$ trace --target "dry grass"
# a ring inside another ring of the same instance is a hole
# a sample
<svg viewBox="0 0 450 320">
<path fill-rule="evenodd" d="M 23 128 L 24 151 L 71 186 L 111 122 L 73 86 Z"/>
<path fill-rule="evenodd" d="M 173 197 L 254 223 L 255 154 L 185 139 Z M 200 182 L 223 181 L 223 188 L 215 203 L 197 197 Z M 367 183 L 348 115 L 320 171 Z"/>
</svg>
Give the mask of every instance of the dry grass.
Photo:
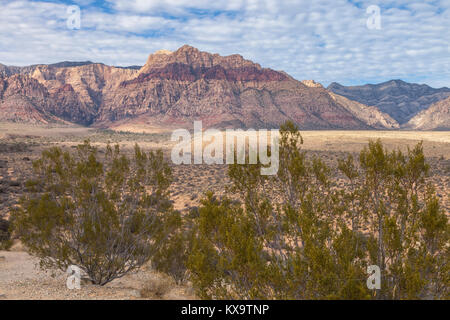
<svg viewBox="0 0 450 320">
<path fill-rule="evenodd" d="M 166 276 L 158 276 L 146 282 L 140 292 L 142 298 L 153 299 L 163 299 L 164 296 L 169 293 L 169 292 L 175 285 L 174 281 L 170 278 Z"/>
</svg>

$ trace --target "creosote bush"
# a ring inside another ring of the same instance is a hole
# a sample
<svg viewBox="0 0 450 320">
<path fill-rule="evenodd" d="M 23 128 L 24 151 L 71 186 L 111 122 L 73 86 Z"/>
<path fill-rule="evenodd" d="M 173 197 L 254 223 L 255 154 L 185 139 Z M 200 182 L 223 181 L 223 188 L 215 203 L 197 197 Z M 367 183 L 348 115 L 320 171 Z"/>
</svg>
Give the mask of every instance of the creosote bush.
<svg viewBox="0 0 450 320">
<path fill-rule="evenodd" d="M 291 123 L 286 123 L 280 129 L 280 167 L 277 176 L 260 176 L 260 165 L 230 165 L 229 175 L 233 183 L 232 192 L 241 196 L 242 201 L 238 203 L 227 198 L 218 199 L 211 193 L 206 193 L 192 227 L 193 242 L 188 261 L 190 278 L 200 297 L 210 299 L 420 299 L 428 298 L 444 299 L 449 297 L 449 226 L 447 217 L 441 208 L 432 186 L 425 182 L 429 168 L 425 160 L 421 142 L 405 154 L 397 150 L 390 152 L 384 149 L 380 141 L 373 141 L 361 151 L 358 162 L 352 156 L 338 161 L 337 168 L 346 179 L 346 187 L 340 187 L 332 177 L 338 175 L 318 157 L 310 157 L 300 148 L 303 141 L 297 128 Z M 382 276 L 381 290 L 371 291 L 366 287 L 367 266 L 375 264 L 381 268 Z"/>
<path fill-rule="evenodd" d="M 145 153 L 136 145 L 131 159 L 121 152 L 118 145 L 112 147 L 108 145 L 101 157 L 97 149 L 87 141 L 77 147 L 74 154 L 56 147 L 44 151 L 41 158 L 33 163 L 35 178 L 27 183 L 27 193 L 22 199 L 18 208 L 13 211 L 13 218 L 15 230 L 32 254 L 40 258 L 40 263 L 43 268 L 56 268 L 64 270 L 70 265 L 78 265 L 90 278 L 95 284 L 103 285 L 140 267 L 156 254 L 170 233 L 170 223 L 177 218 L 168 197 L 168 189 L 171 179 L 171 169 L 164 160 L 161 151 Z"/>
<path fill-rule="evenodd" d="M 0 217 L 0 250 L 8 250 L 11 246 L 12 244 L 10 226 L 10 222 L 4 218 Z"/>
</svg>

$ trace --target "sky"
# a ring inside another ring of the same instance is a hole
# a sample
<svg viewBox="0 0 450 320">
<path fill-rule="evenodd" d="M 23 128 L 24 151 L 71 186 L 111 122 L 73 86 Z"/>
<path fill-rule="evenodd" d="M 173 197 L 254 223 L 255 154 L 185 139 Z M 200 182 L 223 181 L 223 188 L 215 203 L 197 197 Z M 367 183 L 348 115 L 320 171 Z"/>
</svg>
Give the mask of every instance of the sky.
<svg viewBox="0 0 450 320">
<path fill-rule="evenodd" d="M 119 66 L 143 65 L 149 54 L 161 49 L 175 50 L 186 43 L 203 51 L 225 55 L 237 53 L 268 68 L 285 71 L 298 80 L 313 79 L 325 85 L 335 81 L 345 85 L 377 83 L 393 79 L 401 79 L 408 82 L 425 83 L 434 87 L 450 86 L 450 0 L 227 0 L 110 0 L 104 1 L 84 0 L 64 1 L 0 0 L 0 64 L 21 66 L 41 63 L 45 64 L 63 61 L 90 61 Z"/>
</svg>

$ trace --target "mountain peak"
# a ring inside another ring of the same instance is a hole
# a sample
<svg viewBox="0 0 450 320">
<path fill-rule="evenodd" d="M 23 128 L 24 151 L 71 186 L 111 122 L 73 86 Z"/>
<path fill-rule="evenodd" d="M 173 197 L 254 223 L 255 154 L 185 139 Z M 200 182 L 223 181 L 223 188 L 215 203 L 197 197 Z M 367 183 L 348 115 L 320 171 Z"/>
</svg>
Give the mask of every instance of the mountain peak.
<svg viewBox="0 0 450 320">
<path fill-rule="evenodd" d="M 323 85 L 322 84 L 317 82 L 313 80 L 302 80 L 301 82 L 308 87 L 315 88 L 323 88 Z"/>
<path fill-rule="evenodd" d="M 333 82 L 329 84 L 327 88 L 327 89 L 332 91 L 334 87 L 335 88 L 340 88 L 344 86 L 337 82 Z"/>
<path fill-rule="evenodd" d="M 94 64 L 94 62 L 90 61 L 61 61 L 61 62 L 50 64 L 47 66 L 56 68 L 73 67 L 82 66 L 87 65 Z"/>
<path fill-rule="evenodd" d="M 260 65 L 249 60 L 244 59 L 241 55 L 235 54 L 227 56 L 223 56 L 203 51 L 189 45 L 184 45 L 173 52 L 166 50 L 161 50 L 149 55 L 146 63 L 139 72 L 139 74 L 143 74 L 148 73 L 155 69 L 166 67 L 167 65 L 176 64 L 188 65 L 194 68 L 211 68 L 217 66 L 221 66 L 227 69 L 235 69 L 245 67 L 252 67 L 258 70 L 262 69 Z"/>
<path fill-rule="evenodd" d="M 196 52 L 200 52 L 200 50 L 194 47 L 187 44 L 184 45 L 175 51 L 177 52 L 175 53 L 180 52 L 190 52 L 188 53 Z"/>
<path fill-rule="evenodd" d="M 173 53 L 174 52 L 164 49 L 162 49 L 157 51 L 153 54 L 158 55 L 168 55 Z"/>
<path fill-rule="evenodd" d="M 390 83 L 398 83 L 402 84 L 406 83 L 406 82 L 400 79 L 393 79 L 387 82 Z"/>
<path fill-rule="evenodd" d="M 408 83 L 400 79 L 394 79 L 378 84 L 374 85 L 376 86 L 383 87 L 404 87 L 413 86 L 417 86 L 417 84 Z"/>
</svg>

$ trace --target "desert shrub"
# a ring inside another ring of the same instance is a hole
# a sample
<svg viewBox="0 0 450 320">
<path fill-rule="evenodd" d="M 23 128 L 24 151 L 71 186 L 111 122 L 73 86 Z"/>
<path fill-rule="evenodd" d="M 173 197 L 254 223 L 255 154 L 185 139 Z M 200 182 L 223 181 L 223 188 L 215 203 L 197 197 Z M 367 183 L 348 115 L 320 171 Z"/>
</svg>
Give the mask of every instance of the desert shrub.
<svg viewBox="0 0 450 320">
<path fill-rule="evenodd" d="M 97 149 L 87 141 L 77 147 L 75 152 L 64 151 L 56 147 L 44 151 L 41 158 L 33 163 L 35 179 L 27 182 L 28 193 L 21 199 L 20 206 L 13 211 L 15 230 L 30 252 L 40 258 L 40 263 L 43 268 L 58 268 L 64 270 L 70 265 L 78 265 L 91 279 L 95 284 L 103 285 L 132 271 L 137 269 L 153 257 L 170 232 L 167 225 L 178 213 L 173 211 L 168 196 L 168 189 L 171 179 L 171 169 L 164 160 L 161 151 L 145 153 L 136 144 L 134 154 L 131 159 L 121 152 L 118 145 L 113 148 L 108 145 L 101 160 Z"/>
<path fill-rule="evenodd" d="M 233 183 L 232 193 L 242 195 L 240 204 L 225 198 L 219 200 L 210 192 L 203 199 L 193 226 L 194 238 L 188 261 L 190 278 L 199 296 L 203 298 L 238 299 L 371 299 L 444 298 L 448 295 L 449 275 L 449 224 L 432 187 L 425 182 L 428 170 L 421 143 L 405 154 L 399 151 L 387 152 L 379 141 L 373 141 L 362 150 L 357 163 L 350 157 L 339 160 L 337 166 L 347 179 L 345 188 L 339 187 L 333 177 L 338 174 L 317 157 L 310 157 L 300 148 L 303 141 L 297 128 L 291 123 L 286 123 L 280 130 L 280 166 L 276 176 L 260 176 L 260 165 L 230 165 L 228 174 Z M 382 288 L 375 293 L 367 289 L 367 265 L 379 265 L 382 272 Z"/>
<path fill-rule="evenodd" d="M 22 152 L 26 152 L 30 151 L 30 145 L 33 145 L 33 143 L 17 142 L 0 142 L 0 153 L 14 153 L 18 152 L 18 153 Z"/>
<path fill-rule="evenodd" d="M 155 298 L 160 299 L 170 291 L 175 285 L 173 282 L 173 280 L 168 277 L 160 277 L 156 279 L 150 279 L 152 280 L 146 282 L 144 286 L 140 291 L 141 297 L 146 298 L 153 299 Z"/>
<path fill-rule="evenodd" d="M 377 291 L 377 299 L 402 299 L 443 298 L 447 295 L 450 283 L 448 277 L 449 260 L 448 249 L 450 230 L 447 216 L 441 207 L 433 186 L 426 182 L 429 170 L 423 151 L 422 143 L 418 143 L 413 149 L 408 148 L 406 153 L 396 150 L 389 152 L 383 148 L 382 142 L 373 140 L 360 152 L 359 163 L 360 174 L 350 178 L 357 186 L 358 190 L 356 198 L 359 204 L 349 203 L 349 214 L 361 213 L 361 203 L 363 210 L 363 220 L 376 240 L 370 252 L 370 260 L 381 268 L 382 288 Z M 340 168 L 345 172 L 350 167 L 356 167 L 350 157 L 345 165 L 342 161 Z"/>
<path fill-rule="evenodd" d="M 226 198 L 219 200 L 209 193 L 203 200 L 196 223 L 196 236 L 188 264 L 191 278 L 199 296 L 205 298 L 272 299 L 363 298 L 368 298 L 369 294 L 364 282 L 357 280 L 365 276 L 362 246 L 357 247 L 358 235 L 347 227 L 338 217 L 343 208 L 333 192 L 329 168 L 318 158 L 308 159 L 301 149 L 302 139 L 297 129 L 291 122 L 281 127 L 280 154 L 280 165 L 277 177 L 260 176 L 260 165 L 231 165 L 228 172 L 233 184 L 230 192 L 241 194 L 242 204 Z"/>
<path fill-rule="evenodd" d="M 152 267 L 156 270 L 164 273 L 172 277 L 178 285 L 183 283 L 187 277 L 187 261 L 192 245 L 192 221 L 187 216 L 182 219 L 178 216 L 167 222 L 166 226 L 167 230 L 162 232 L 162 234 L 167 234 L 167 238 L 159 247 L 153 256 L 151 262 Z"/>
<path fill-rule="evenodd" d="M 11 235 L 10 225 L 9 221 L 1 217 L 0 218 L 0 250 L 6 250 L 10 248 L 12 244 Z"/>
</svg>

